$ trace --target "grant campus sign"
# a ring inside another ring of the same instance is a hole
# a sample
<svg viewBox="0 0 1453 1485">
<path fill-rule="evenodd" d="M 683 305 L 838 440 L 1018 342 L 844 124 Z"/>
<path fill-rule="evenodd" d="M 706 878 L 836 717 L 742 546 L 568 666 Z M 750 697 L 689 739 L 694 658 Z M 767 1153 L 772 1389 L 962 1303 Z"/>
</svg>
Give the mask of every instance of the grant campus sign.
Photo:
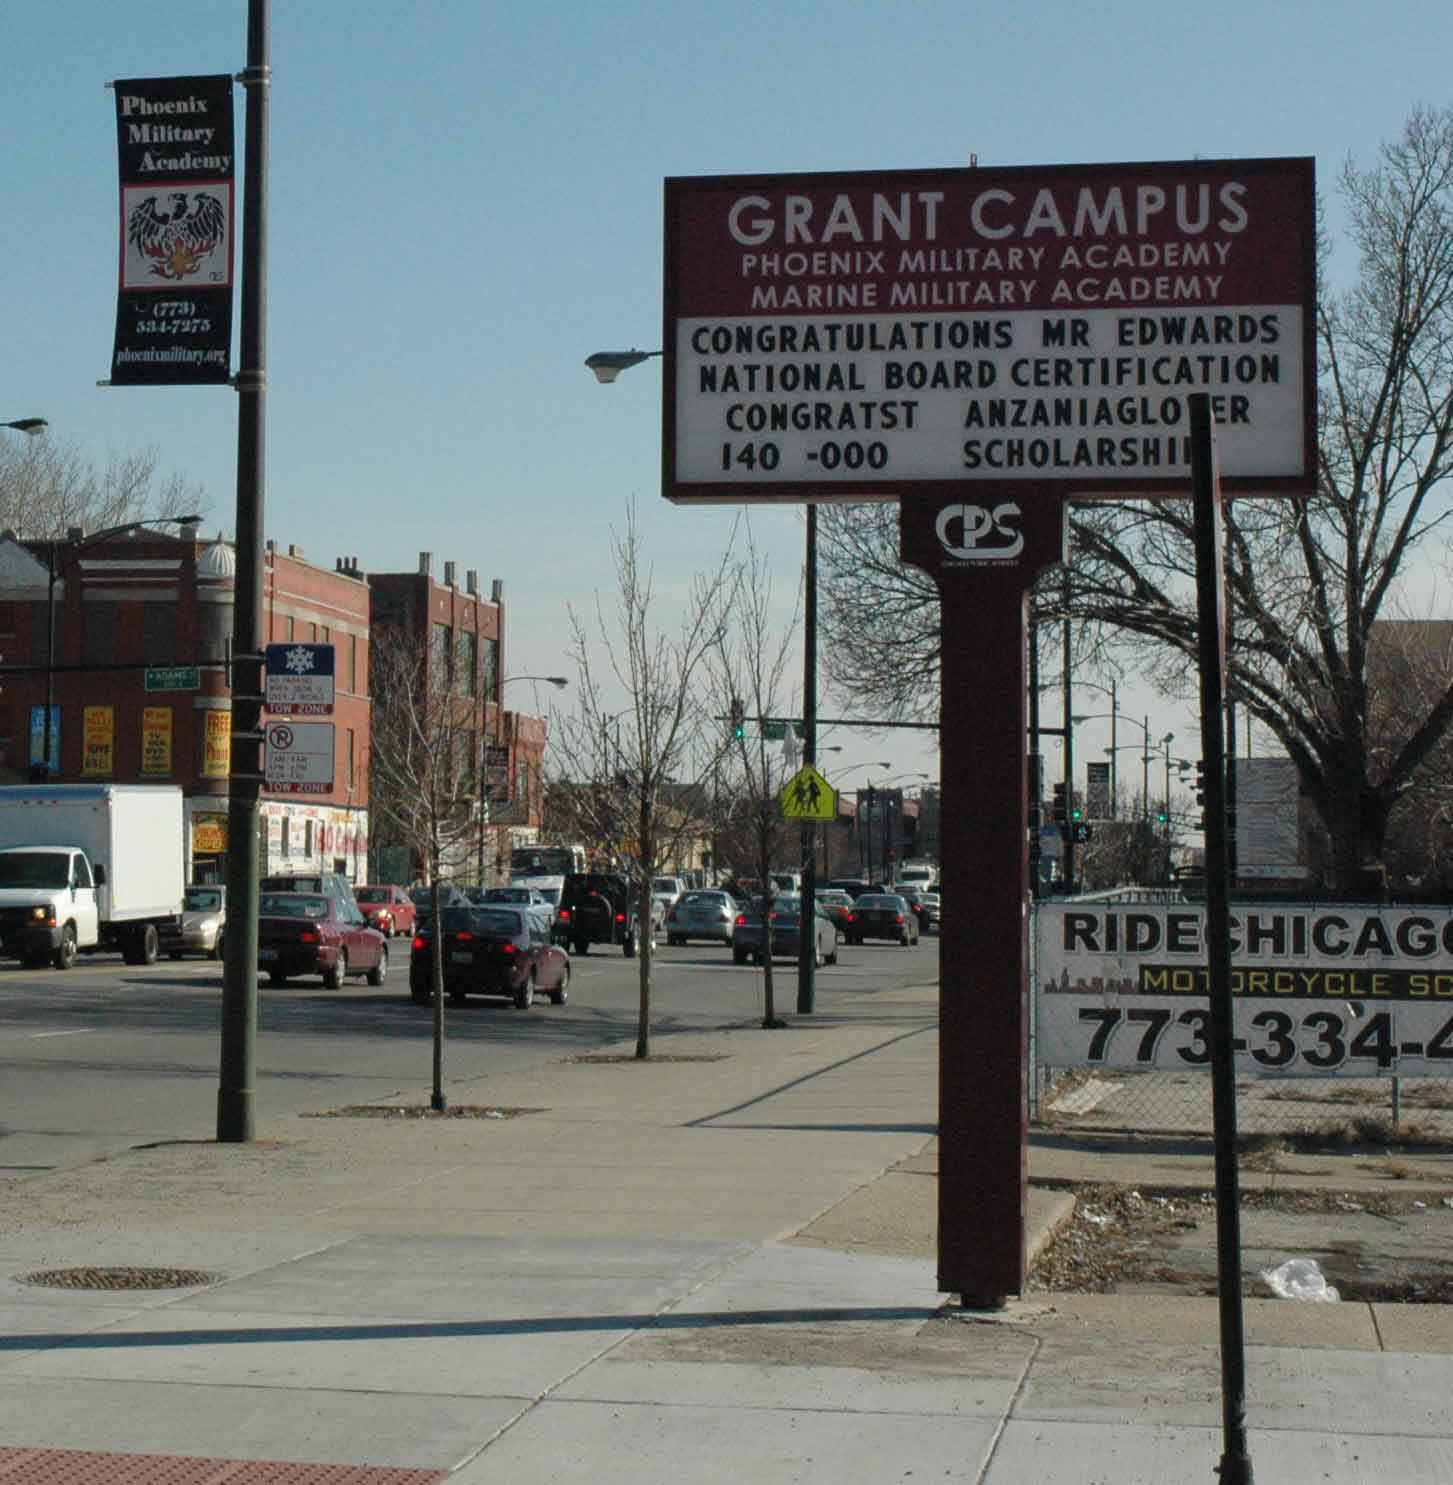
<svg viewBox="0 0 1453 1485">
<path fill-rule="evenodd" d="M 665 493 L 675 501 L 903 496 L 927 482 L 986 480 L 1006 485 L 1058 482 L 1083 493 L 1184 491 L 1189 483 L 1189 394 L 1210 394 L 1227 490 L 1303 489 L 1314 466 L 1314 178 L 1310 159 L 1265 160 L 788 176 L 671 179 L 666 182 Z"/>
</svg>

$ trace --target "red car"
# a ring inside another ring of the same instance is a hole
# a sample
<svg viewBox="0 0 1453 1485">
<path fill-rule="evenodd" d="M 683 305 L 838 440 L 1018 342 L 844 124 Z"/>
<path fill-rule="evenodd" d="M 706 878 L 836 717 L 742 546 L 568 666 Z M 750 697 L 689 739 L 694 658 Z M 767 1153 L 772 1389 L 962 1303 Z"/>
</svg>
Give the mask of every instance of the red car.
<svg viewBox="0 0 1453 1485">
<path fill-rule="evenodd" d="M 266 970 L 273 985 L 280 985 L 291 977 L 320 974 L 326 989 L 337 989 L 346 976 L 366 976 L 369 985 L 383 985 L 388 969 L 388 945 L 385 936 L 369 925 L 358 908 L 327 895 L 296 893 L 262 893 L 259 902 L 259 967 Z"/>
<path fill-rule="evenodd" d="M 413 935 L 417 915 L 415 905 L 405 889 L 397 885 L 380 884 L 355 887 L 354 894 L 361 909 L 371 926 L 388 936 Z"/>
<path fill-rule="evenodd" d="M 491 903 L 442 909 L 443 989 L 454 1003 L 462 1004 L 470 993 L 509 998 L 518 1009 L 530 1009 L 538 993 L 548 995 L 555 1006 L 567 1003 L 572 961 L 564 948 L 552 943 L 549 919 L 520 905 Z M 431 925 L 426 925 L 413 939 L 410 969 L 411 998 L 419 1006 L 432 1003 L 432 963 L 437 943 Z"/>
</svg>

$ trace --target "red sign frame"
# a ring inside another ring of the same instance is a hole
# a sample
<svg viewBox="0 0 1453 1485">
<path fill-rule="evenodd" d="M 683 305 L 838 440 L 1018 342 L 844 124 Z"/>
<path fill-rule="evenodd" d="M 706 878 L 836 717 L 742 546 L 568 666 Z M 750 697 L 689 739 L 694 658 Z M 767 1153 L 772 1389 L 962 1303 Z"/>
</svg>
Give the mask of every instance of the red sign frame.
<svg viewBox="0 0 1453 1485">
<path fill-rule="evenodd" d="M 1023 168 L 674 178 L 665 181 L 663 493 L 676 503 L 916 498 L 964 481 L 1084 496 L 1187 494 L 1190 484 L 1188 394 L 1206 390 L 1214 399 L 1224 487 L 1231 493 L 1288 494 L 1311 490 L 1316 474 L 1315 173 L 1310 157 Z"/>
</svg>

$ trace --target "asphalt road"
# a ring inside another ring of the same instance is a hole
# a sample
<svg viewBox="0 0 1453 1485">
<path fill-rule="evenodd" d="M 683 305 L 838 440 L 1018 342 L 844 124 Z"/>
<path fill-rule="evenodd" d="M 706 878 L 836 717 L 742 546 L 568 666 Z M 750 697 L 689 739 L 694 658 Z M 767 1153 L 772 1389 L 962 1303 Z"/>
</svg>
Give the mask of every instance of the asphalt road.
<svg viewBox="0 0 1453 1485">
<path fill-rule="evenodd" d="M 142 1143 L 214 1137 L 220 1051 L 221 965 L 195 959 L 134 968 L 112 955 L 83 958 L 72 972 L 24 969 L 0 960 L 0 1181 L 87 1161 Z M 360 980 L 328 992 L 317 978 L 259 988 L 255 1104 L 256 1119 L 366 1102 L 414 1090 L 425 1101 L 432 1079 L 431 1013 L 408 1000 L 406 940 L 398 939 L 386 985 L 372 989 Z M 489 1102 L 489 1075 L 636 1038 L 640 962 L 612 949 L 574 957 L 569 1004 L 557 1008 L 541 997 L 529 1012 L 493 1000 L 446 1007 L 445 1077 L 452 1102 Z M 763 972 L 754 966 L 734 966 L 725 947 L 660 945 L 653 958 L 653 1036 L 761 1020 L 764 1011 Z M 937 979 L 937 939 L 909 948 L 875 944 L 841 948 L 840 963 L 817 971 L 817 1014 L 831 1015 L 833 997 Z M 780 960 L 774 967 L 775 1010 L 796 1013 L 796 965 Z"/>
</svg>

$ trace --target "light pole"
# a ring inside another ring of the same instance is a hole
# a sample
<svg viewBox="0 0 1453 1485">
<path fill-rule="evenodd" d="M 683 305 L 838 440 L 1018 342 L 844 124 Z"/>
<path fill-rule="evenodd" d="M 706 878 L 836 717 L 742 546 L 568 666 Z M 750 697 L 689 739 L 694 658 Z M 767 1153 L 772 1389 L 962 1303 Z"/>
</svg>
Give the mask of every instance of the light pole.
<svg viewBox="0 0 1453 1485">
<path fill-rule="evenodd" d="M 930 775 L 921 771 L 896 774 L 884 779 L 871 781 L 867 789 L 870 800 L 868 827 L 868 879 L 872 881 L 872 839 L 873 827 L 872 812 L 873 802 L 893 785 L 908 779 L 928 779 Z M 888 876 L 888 855 L 893 848 L 893 833 L 886 815 L 884 814 L 881 862 L 884 878 Z M 878 766 L 889 767 L 885 764 Z"/>
<path fill-rule="evenodd" d="M 488 723 L 488 702 L 486 698 L 484 725 L 482 729 L 479 762 L 479 827 L 476 868 L 477 882 L 481 888 L 485 885 L 486 832 L 489 824 L 489 801 L 487 797 L 487 775 L 491 732 Z M 558 689 L 564 689 L 570 683 L 566 677 L 528 674 L 519 674 L 501 678 L 498 690 L 511 683 L 525 681 L 548 684 Z"/>
<path fill-rule="evenodd" d="M 58 541 L 52 537 L 47 543 L 48 561 L 46 676 L 41 757 L 33 771 L 39 782 L 49 782 L 52 771 L 55 658 L 55 591 L 57 576 L 56 562 Z M 182 516 L 152 518 L 124 523 L 73 539 L 68 535 L 65 545 L 72 554 L 111 538 L 160 525 L 195 525 L 203 519 L 198 513 Z"/>
</svg>

